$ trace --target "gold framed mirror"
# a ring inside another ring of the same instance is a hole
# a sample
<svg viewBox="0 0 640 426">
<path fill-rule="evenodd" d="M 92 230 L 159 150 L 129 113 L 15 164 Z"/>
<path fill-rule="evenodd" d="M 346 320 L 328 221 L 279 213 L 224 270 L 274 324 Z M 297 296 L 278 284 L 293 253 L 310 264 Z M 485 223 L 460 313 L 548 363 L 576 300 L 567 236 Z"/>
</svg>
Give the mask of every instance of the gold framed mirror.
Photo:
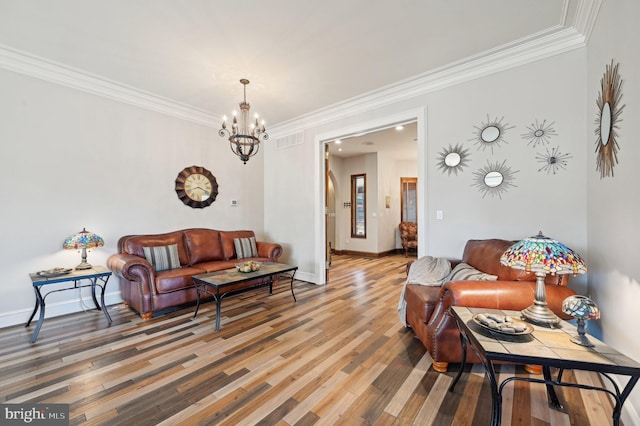
<svg viewBox="0 0 640 426">
<path fill-rule="evenodd" d="M 623 81 L 618 72 L 618 68 L 619 64 L 614 64 L 613 59 L 610 64 L 606 66 L 606 70 L 600 82 L 601 88 L 597 100 L 598 111 L 595 123 L 595 133 L 597 137 L 596 144 L 596 171 L 599 171 L 601 179 L 605 177 L 614 177 L 613 168 L 618 162 L 618 155 L 619 149 L 618 140 L 618 123 L 621 121 L 620 116 L 625 106 L 620 104 L 622 93 L 621 89 Z"/>
</svg>

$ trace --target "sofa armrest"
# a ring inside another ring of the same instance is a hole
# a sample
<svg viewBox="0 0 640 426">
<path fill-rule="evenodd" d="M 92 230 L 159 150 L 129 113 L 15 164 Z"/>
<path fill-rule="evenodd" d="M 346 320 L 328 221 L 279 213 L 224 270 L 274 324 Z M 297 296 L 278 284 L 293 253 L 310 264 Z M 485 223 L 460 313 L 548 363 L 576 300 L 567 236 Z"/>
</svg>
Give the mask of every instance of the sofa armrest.
<svg viewBox="0 0 640 426">
<path fill-rule="evenodd" d="M 441 290 L 439 301 L 429 322 L 436 325 L 447 312 L 449 307 L 458 306 L 507 310 L 522 310 L 534 303 L 536 282 L 526 281 L 454 281 L 445 283 Z M 551 285 L 545 285 L 548 307 L 560 317 L 564 319 L 571 318 L 562 312 L 562 303 L 564 299 L 577 293 L 573 290 L 565 286 Z"/>
<path fill-rule="evenodd" d="M 128 281 L 138 282 L 142 284 L 141 287 L 143 292 L 148 293 L 155 291 L 155 286 L 151 285 L 155 280 L 155 272 L 151 264 L 146 259 L 130 254 L 120 253 L 110 256 L 107 260 L 107 266 L 112 272 L 121 278 Z"/>
<path fill-rule="evenodd" d="M 273 262 L 277 262 L 279 257 L 282 255 L 282 246 L 276 243 L 258 242 L 257 240 L 256 245 L 259 257 L 268 258 Z"/>
</svg>

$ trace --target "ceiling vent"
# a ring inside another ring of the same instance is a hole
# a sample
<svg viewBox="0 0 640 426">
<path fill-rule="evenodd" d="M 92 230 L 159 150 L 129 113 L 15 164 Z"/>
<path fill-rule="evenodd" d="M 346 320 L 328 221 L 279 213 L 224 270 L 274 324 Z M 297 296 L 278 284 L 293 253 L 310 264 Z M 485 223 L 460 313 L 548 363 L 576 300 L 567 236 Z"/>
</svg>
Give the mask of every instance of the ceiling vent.
<svg viewBox="0 0 640 426">
<path fill-rule="evenodd" d="M 276 149 L 285 149 L 293 146 L 300 145 L 304 143 L 304 132 L 299 132 L 297 133 L 291 134 L 281 138 L 276 139 Z"/>
</svg>

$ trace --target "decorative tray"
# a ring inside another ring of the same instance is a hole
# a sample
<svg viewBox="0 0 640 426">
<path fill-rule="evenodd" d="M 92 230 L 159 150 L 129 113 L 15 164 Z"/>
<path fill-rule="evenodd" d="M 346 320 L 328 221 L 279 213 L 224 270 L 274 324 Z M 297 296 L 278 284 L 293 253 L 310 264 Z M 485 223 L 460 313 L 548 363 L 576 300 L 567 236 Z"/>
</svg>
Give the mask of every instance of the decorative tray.
<svg viewBox="0 0 640 426">
<path fill-rule="evenodd" d="M 37 272 L 37 275 L 42 277 L 49 278 L 60 276 L 68 274 L 72 271 L 72 268 L 52 268 L 54 269 L 45 270 Z"/>
<path fill-rule="evenodd" d="M 485 313 L 483 314 L 477 314 L 472 317 L 473 322 L 485 329 L 491 331 L 506 335 L 525 335 L 533 332 L 533 327 L 527 323 L 511 317 L 490 313 Z"/>
</svg>

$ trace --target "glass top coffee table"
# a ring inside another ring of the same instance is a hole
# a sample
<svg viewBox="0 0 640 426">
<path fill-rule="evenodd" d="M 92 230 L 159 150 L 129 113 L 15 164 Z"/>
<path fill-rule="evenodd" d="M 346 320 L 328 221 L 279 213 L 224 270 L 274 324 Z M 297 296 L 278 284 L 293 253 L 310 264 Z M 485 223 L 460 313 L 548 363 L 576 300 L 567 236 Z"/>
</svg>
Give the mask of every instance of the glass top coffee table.
<svg viewBox="0 0 640 426">
<path fill-rule="evenodd" d="M 603 391 L 612 396 L 616 402 L 613 412 L 613 425 L 619 425 L 622 406 L 640 377 L 640 364 L 591 336 L 588 338 L 596 345 L 591 348 L 578 345 L 569 340 L 577 333 L 576 327 L 565 321 L 561 322 L 558 327 L 549 328 L 528 323 L 528 330 L 518 335 L 509 335 L 487 329 L 474 320 L 475 314 L 492 313 L 519 319 L 520 311 L 505 311 L 482 308 L 472 308 L 453 306 L 449 311 L 455 319 L 459 330 L 463 354 L 460 369 L 450 386 L 449 391 L 453 391 L 465 367 L 467 344 L 471 348 L 481 361 L 485 368 L 492 392 L 492 426 L 501 425 L 502 391 L 506 384 L 518 380 L 545 384 L 551 403 L 558 408 L 561 407 L 553 386 L 577 387 L 582 389 Z M 542 365 L 544 379 L 528 377 L 509 377 L 498 384 L 493 362 L 510 362 L 518 364 Z M 564 382 L 562 376 L 564 369 L 571 369 L 597 372 L 611 382 L 613 390 L 595 386 Z M 630 376 L 621 393 L 617 384 L 608 374 Z M 550 367 L 558 368 L 558 374 L 556 378 L 551 377 Z"/>
<path fill-rule="evenodd" d="M 259 270 L 251 272 L 239 272 L 236 268 L 213 272 L 194 276 L 193 280 L 197 293 L 197 300 L 196 309 L 193 318 L 196 318 L 200 304 L 201 291 L 212 296 L 216 303 L 216 319 L 215 330 L 219 332 L 220 326 L 221 302 L 224 297 L 242 293 L 260 287 L 269 286 L 269 294 L 272 294 L 273 282 L 275 276 L 286 275 L 290 280 L 290 287 L 294 302 L 297 301 L 294 292 L 293 284 L 295 273 L 299 267 L 295 266 L 273 262 L 260 262 L 261 266 Z"/>
</svg>

